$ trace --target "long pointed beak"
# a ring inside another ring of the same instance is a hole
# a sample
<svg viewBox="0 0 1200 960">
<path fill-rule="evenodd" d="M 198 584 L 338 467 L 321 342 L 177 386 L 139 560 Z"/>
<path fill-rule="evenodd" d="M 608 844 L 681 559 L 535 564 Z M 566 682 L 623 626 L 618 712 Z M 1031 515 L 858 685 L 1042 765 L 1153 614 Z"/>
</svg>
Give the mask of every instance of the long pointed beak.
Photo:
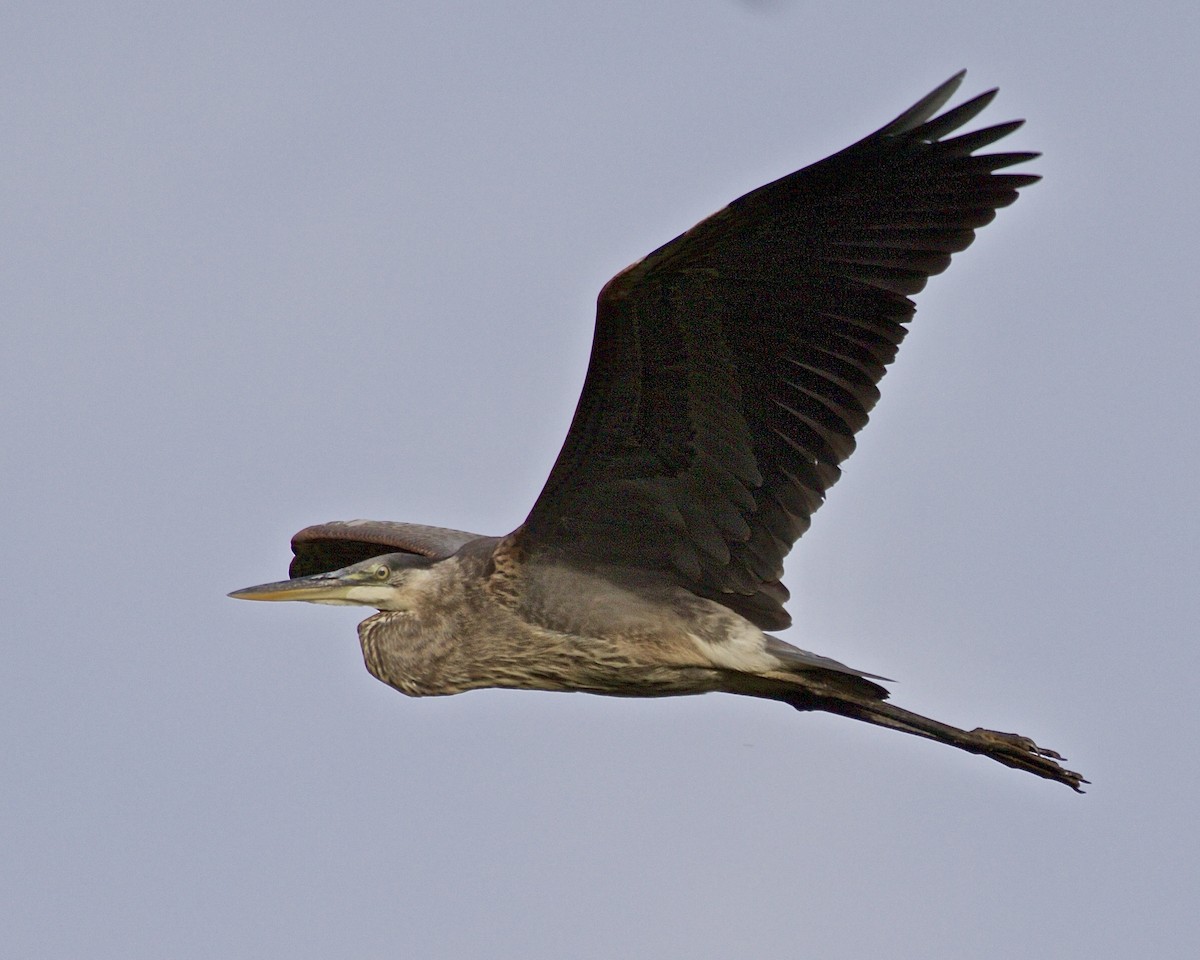
<svg viewBox="0 0 1200 960">
<path fill-rule="evenodd" d="M 360 605 L 364 602 L 363 591 L 371 588 L 364 587 L 360 578 L 346 575 L 345 571 L 334 571 L 283 581 L 252 586 L 231 592 L 228 596 L 238 599 L 270 601 L 304 601 L 320 603 Z"/>
</svg>

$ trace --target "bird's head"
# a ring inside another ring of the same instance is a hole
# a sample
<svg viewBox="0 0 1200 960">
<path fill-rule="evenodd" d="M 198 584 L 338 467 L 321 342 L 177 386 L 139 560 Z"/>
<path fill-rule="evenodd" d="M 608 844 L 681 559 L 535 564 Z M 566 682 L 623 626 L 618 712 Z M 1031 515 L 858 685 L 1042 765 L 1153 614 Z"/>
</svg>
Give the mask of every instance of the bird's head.
<svg viewBox="0 0 1200 960">
<path fill-rule="evenodd" d="M 231 592 L 229 597 L 251 600 L 280 601 L 290 600 L 337 605 L 369 606 L 382 611 L 405 611 L 411 608 L 430 578 L 433 559 L 411 553 L 394 553 L 373 558 L 340 569 L 282 581 L 254 586 Z"/>
</svg>

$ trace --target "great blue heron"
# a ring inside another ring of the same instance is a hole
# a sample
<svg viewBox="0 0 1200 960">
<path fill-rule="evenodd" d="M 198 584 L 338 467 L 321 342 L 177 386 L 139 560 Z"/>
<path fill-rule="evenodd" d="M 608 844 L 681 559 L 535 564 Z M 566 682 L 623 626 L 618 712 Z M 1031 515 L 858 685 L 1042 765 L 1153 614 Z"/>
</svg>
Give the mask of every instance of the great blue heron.
<svg viewBox="0 0 1200 960">
<path fill-rule="evenodd" d="M 377 678 L 410 696 L 444 695 L 484 687 L 582 691 L 619 696 L 665 696 L 722 691 L 782 701 L 800 710 L 823 710 L 936 740 L 1080 789 L 1083 777 L 1058 765 L 1059 755 L 1015 734 L 955 728 L 890 705 L 879 677 L 803 650 L 763 631 L 788 627 L 781 562 L 825 498 L 878 396 L 876 385 L 893 359 L 915 308 L 910 298 L 1037 175 L 995 172 L 1038 156 L 1027 152 L 975 154 L 1020 127 L 1019 120 L 947 138 L 989 105 L 995 89 L 935 117 L 963 80 L 960 72 L 883 128 L 835 155 L 754 190 L 616 275 L 599 294 L 593 348 L 582 394 L 562 450 L 525 523 L 503 538 L 395 522 L 351 521 L 311 526 L 294 536 L 290 580 L 235 591 L 237 598 L 361 605 L 379 610 L 358 627 L 367 669 Z"/>
</svg>

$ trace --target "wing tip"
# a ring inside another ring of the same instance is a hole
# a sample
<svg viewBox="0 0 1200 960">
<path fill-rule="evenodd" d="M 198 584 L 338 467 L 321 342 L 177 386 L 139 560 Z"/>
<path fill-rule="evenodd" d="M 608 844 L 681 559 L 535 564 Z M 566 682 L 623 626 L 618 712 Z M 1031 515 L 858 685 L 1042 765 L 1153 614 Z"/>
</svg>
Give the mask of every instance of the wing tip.
<svg viewBox="0 0 1200 960">
<path fill-rule="evenodd" d="M 958 90 L 966 76 L 966 69 L 961 69 L 931 91 L 872 136 L 890 136 L 908 132 L 922 125 L 935 115 L 951 98 Z"/>
</svg>

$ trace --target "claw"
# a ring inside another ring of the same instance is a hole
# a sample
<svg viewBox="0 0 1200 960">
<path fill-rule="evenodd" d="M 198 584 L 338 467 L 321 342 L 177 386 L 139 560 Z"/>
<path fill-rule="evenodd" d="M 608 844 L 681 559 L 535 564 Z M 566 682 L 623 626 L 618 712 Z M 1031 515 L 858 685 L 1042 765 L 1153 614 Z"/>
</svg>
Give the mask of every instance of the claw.
<svg viewBox="0 0 1200 960">
<path fill-rule="evenodd" d="M 1030 738 L 1014 734 L 980 728 L 975 728 L 970 734 L 980 742 L 982 752 L 1007 765 L 1027 770 L 1042 776 L 1065 783 L 1082 794 L 1081 785 L 1090 783 L 1079 774 L 1059 766 L 1058 762 L 1066 759 L 1055 751 L 1040 747 Z"/>
</svg>

